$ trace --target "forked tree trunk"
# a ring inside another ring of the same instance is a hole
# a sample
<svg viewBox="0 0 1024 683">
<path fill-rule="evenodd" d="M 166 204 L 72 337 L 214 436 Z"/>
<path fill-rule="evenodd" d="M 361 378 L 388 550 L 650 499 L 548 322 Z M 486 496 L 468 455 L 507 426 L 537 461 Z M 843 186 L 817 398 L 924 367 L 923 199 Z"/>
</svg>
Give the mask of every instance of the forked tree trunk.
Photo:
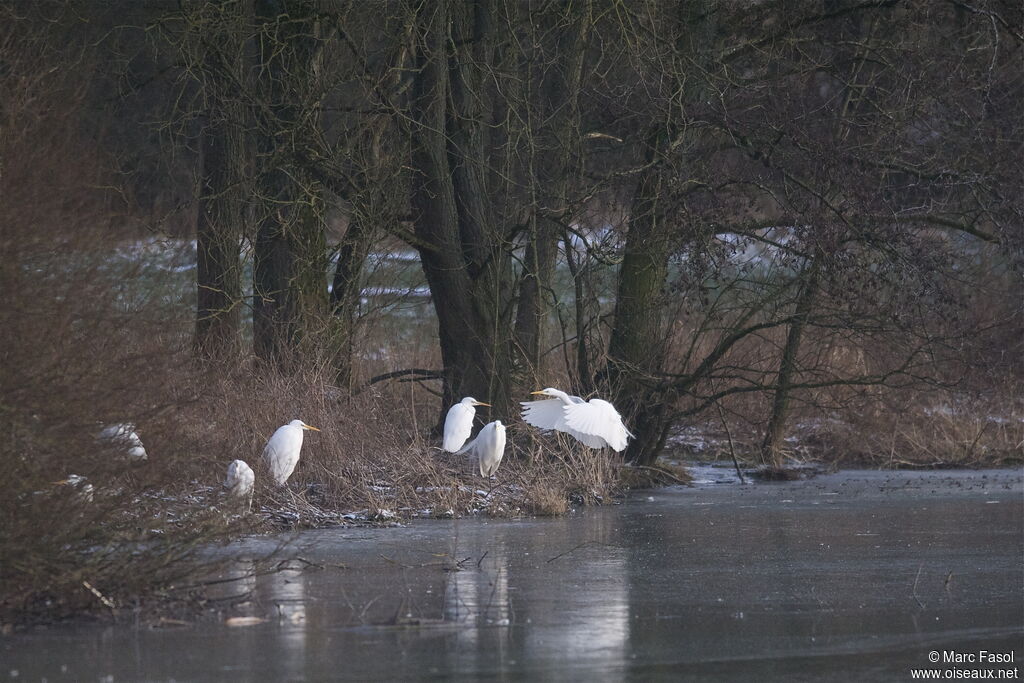
<svg viewBox="0 0 1024 683">
<path fill-rule="evenodd" d="M 413 224 L 421 259 L 439 322 L 439 340 L 445 376 L 439 425 L 448 406 L 463 396 L 470 395 L 493 404 L 492 416 L 507 417 L 511 409 L 510 384 L 510 312 L 507 305 L 511 288 L 511 271 L 494 218 L 485 181 L 488 157 L 483 128 L 487 117 L 481 91 L 480 66 L 488 61 L 487 3 L 422 2 L 415 5 L 418 40 L 417 67 L 413 85 L 412 115 L 414 119 L 412 158 L 415 173 L 412 192 Z M 452 34 L 455 29 L 476 39 L 471 45 L 457 45 Z"/>
</svg>

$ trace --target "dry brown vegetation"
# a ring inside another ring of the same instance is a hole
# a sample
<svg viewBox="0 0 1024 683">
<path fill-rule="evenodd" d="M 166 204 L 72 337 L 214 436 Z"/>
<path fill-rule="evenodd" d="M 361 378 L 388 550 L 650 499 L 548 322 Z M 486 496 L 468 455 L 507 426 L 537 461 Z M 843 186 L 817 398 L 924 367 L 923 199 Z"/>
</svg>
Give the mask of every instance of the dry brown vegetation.
<svg viewBox="0 0 1024 683">
<path fill-rule="evenodd" d="M 1024 409 L 1019 390 L 1019 339 L 994 339 L 972 359 L 946 360 L 929 383 L 898 387 L 842 385 L 803 392 L 793 405 L 792 426 L 781 453 L 788 463 L 816 463 L 833 467 L 844 466 L 894 468 L 905 467 L 984 467 L 1019 466 L 1024 459 Z M 760 392 L 727 397 L 720 402 L 722 413 L 693 422 L 683 437 L 670 441 L 668 454 L 677 457 L 692 457 L 728 460 L 730 436 L 733 451 L 744 466 L 765 466 L 760 446 L 764 431 L 764 417 L 770 410 L 770 397 Z M 807 362 L 821 376 L 846 376 L 869 373 L 873 364 L 885 364 L 886 349 L 880 346 L 868 351 L 838 351 L 828 343 L 808 344 L 804 353 L 819 360 Z M 991 305 L 986 313 L 977 315 L 991 320 L 1006 316 L 1006 310 L 993 310 Z"/>
<path fill-rule="evenodd" d="M 929 404 L 922 404 L 920 393 L 886 392 L 885 397 L 875 397 L 853 404 L 855 408 L 839 413 L 811 405 L 802 405 L 795 408 L 793 416 L 794 425 L 783 449 L 783 456 L 788 464 L 817 464 L 830 467 L 926 468 L 995 467 L 1019 466 L 1022 461 L 1021 449 L 1024 438 L 1024 415 L 1014 395 L 1008 392 L 994 397 L 958 397 L 937 391 Z M 732 437 L 733 449 L 742 466 L 763 467 L 760 450 L 762 424 L 745 419 L 737 411 L 728 414 L 729 433 L 718 419 L 692 426 L 695 431 L 669 442 L 666 456 L 729 461 L 730 455 L 728 439 Z"/>
<path fill-rule="evenodd" d="M 5 303 L 0 309 L 0 345 L 3 349 L 0 424 L 4 437 L 0 442 L 0 610 L 4 615 L 42 612 L 49 616 L 94 609 L 122 608 L 158 587 L 166 587 L 190 571 L 196 550 L 227 533 L 229 526 L 218 514 L 171 504 L 154 495 L 170 472 L 161 464 L 187 456 L 174 440 L 157 441 L 158 424 L 168 408 L 187 400 L 180 383 L 167 381 L 180 375 L 176 341 L 164 325 L 168 312 L 134 296 L 132 271 L 110 275 L 104 255 L 110 239 L 99 240 L 117 218 L 102 149 L 75 125 L 84 85 L 71 73 L 52 67 L 47 59 L 50 37 L 3 31 L 3 53 L 19 63 L 3 70 L 4 105 L 0 125 L 0 228 L 2 236 L 0 266 Z M 127 463 L 117 449 L 96 440 L 102 422 L 154 423 L 153 442 L 159 455 L 146 464 Z M 91 503 L 71 487 L 53 485 L 71 474 L 85 475 L 95 488 Z M 83 49 L 76 56 L 81 67 L 89 57 Z"/>
<path fill-rule="evenodd" d="M 442 453 L 432 435 L 444 391 L 490 385 L 485 366 L 445 359 L 433 334 L 403 337 L 403 319 L 370 306 L 356 306 L 344 373 L 324 348 L 304 348 L 297 363 L 267 362 L 234 348 L 215 362 L 194 359 L 195 302 L 179 300 L 180 287 L 144 248 L 115 260 L 110 255 L 142 232 L 124 228 L 148 224 L 150 239 L 164 239 L 168 207 L 189 212 L 166 197 L 195 194 L 197 167 L 183 170 L 180 156 L 169 188 L 131 167 L 129 179 L 114 171 L 132 164 L 109 156 L 114 124 L 96 120 L 106 100 L 91 92 L 96 44 L 75 37 L 75 3 L 47 2 L 37 6 L 54 15 L 27 25 L 9 7 L 0 10 L 0 93 L 0 291 L 0 428 L 7 437 L 0 444 L 0 619 L 126 610 L 153 596 L 176 599 L 210 561 L 201 550 L 248 532 L 360 522 L 388 522 L 418 516 L 566 514 L 571 506 L 608 502 L 628 486 L 683 480 L 686 473 L 640 466 L 624 473 L 621 455 L 589 451 L 559 436 L 537 434 L 513 421 L 503 464 L 494 480 L 482 480 L 465 457 Z M 846 326 L 845 312 L 862 304 L 855 279 L 823 286 L 797 355 L 789 434 L 781 453 L 792 461 L 853 462 L 875 466 L 972 466 L 1020 463 L 1024 433 L 1018 272 L 1008 238 L 977 259 L 981 270 L 996 263 L 1005 273 L 950 272 L 955 286 L 934 295 L 943 305 L 922 312 L 895 277 L 891 310 L 914 318 L 915 329 L 887 320 L 880 326 L 870 305 Z M 670 407 L 654 423 L 695 427 L 712 441 L 717 456 L 764 466 L 762 445 L 795 296 L 754 295 L 706 297 L 718 272 L 710 266 L 667 276 L 670 250 L 664 251 L 666 278 L 653 284 L 651 299 L 667 310 L 665 337 L 634 345 L 642 358 L 664 341 L 664 356 L 633 379 L 666 384 L 653 403 Z M 618 246 L 601 246 L 578 256 L 572 283 L 581 295 L 571 307 L 558 293 L 553 312 L 538 305 L 538 333 L 516 390 L 542 376 L 545 385 L 596 388 L 601 365 L 607 365 L 613 305 L 598 302 L 615 289 L 610 265 Z M 270 487 L 259 459 L 264 443 L 277 427 L 297 417 L 323 430 L 307 434 L 300 463 L 286 490 Z M 382 242 L 401 245 L 408 197 L 399 197 L 375 215 L 360 250 Z M 227 497 L 219 484 L 232 459 L 246 460 L 257 473 L 257 487 L 251 515 Z M 465 384 L 408 381 L 368 382 L 378 371 L 448 367 L 480 376 Z M 575 225 L 589 212 L 596 228 L 618 213 L 610 243 L 629 231 L 630 185 L 606 190 L 627 197 L 615 210 L 581 198 Z M 131 462 L 113 445 L 95 438 L 103 424 L 134 423 L 150 457 Z M 746 335 L 684 391 L 674 387 L 712 356 L 718 341 L 751 320 L 774 324 Z M 300 339 L 320 339 L 347 322 L 324 306 Z M 549 278 L 570 232 L 541 212 L 530 221 L 551 221 Z M 899 365 L 916 342 L 924 349 L 895 381 L 878 380 L 884 369 Z M 507 277 L 524 249 L 501 234 Z M 75 473 L 94 486 L 91 500 L 79 489 L 55 484 Z M 236 347 L 252 342 L 238 315 L 231 330 Z M 420 298 L 420 326 L 434 332 L 437 319 Z M 125 185 L 164 197 L 148 208 Z M 597 97 L 595 125 L 616 126 Z M 693 254 L 692 235 L 673 241 L 675 250 Z M 182 113 L 183 148 L 189 146 L 190 111 Z M 515 348 L 505 342 L 481 346 L 480 354 Z M 239 280 L 232 306 L 249 307 Z M 657 168 L 653 162 L 620 171 L 625 176 Z M 323 299 L 322 266 L 310 281 Z M 364 281 L 354 278 L 349 291 L 357 301 Z M 522 285 L 509 280 L 496 289 L 505 295 Z M 233 242 L 239 250 L 252 247 L 252 234 Z M 377 204 L 355 194 L 346 206 Z M 406 150 L 388 159 L 405 170 Z M 707 221 L 690 217 L 680 225 L 701 227 Z M 650 443 L 645 457 L 657 458 L 658 443 Z M 661 290 L 682 293 L 663 303 Z M 563 199 L 539 197 L 540 207 Z M 602 133 L 593 141 L 622 140 Z"/>
<path fill-rule="evenodd" d="M 322 375 L 309 370 L 291 375 L 243 373 L 208 384 L 205 398 L 193 406 L 195 416 L 182 418 L 182 425 L 191 425 L 198 471 L 220 473 L 233 458 L 248 461 L 257 473 L 257 489 L 254 508 L 265 510 L 272 519 L 278 504 L 294 505 L 293 495 L 268 484 L 259 456 L 266 441 L 277 427 L 298 417 L 322 431 L 306 433 L 300 462 L 288 485 L 303 503 L 292 509 L 307 516 L 282 516 L 279 520 L 304 525 L 338 522 L 338 513 L 360 512 L 359 518 L 386 520 L 414 516 L 449 516 L 480 512 L 502 516 L 527 513 L 554 514 L 566 511 L 569 502 L 588 503 L 608 500 L 617 493 L 616 471 L 619 458 L 574 447 L 551 436 L 539 437 L 531 448 L 524 447 L 531 440 L 521 425 L 510 428 L 508 448 L 497 476 L 491 480 L 481 479 L 467 456 L 441 452 L 438 439 L 427 436 L 437 400 L 408 385 L 395 384 L 395 392 L 368 390 L 349 398 Z"/>
</svg>

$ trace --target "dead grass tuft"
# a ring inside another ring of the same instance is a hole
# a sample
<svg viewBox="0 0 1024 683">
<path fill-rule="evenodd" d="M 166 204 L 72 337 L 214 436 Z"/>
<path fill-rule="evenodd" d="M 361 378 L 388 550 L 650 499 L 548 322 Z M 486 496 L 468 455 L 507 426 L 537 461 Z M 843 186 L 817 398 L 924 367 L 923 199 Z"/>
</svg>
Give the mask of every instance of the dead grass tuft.
<svg viewBox="0 0 1024 683">
<path fill-rule="evenodd" d="M 538 516 L 561 516 L 567 514 L 569 507 L 565 489 L 552 485 L 538 485 L 531 492 L 527 504 L 527 510 L 530 514 Z"/>
<path fill-rule="evenodd" d="M 682 484 L 689 484 L 692 479 L 691 475 L 683 467 L 665 462 L 659 462 L 652 466 L 633 466 L 621 468 L 619 472 L 621 486 L 627 490 L 653 488 L 667 485 Z"/>
</svg>

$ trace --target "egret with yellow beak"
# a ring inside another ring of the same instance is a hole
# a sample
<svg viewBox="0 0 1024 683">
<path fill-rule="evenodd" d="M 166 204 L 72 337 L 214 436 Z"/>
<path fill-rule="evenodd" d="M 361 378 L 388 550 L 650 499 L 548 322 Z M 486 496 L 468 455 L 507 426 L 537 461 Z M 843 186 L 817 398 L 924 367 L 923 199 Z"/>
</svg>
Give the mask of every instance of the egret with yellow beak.
<svg viewBox="0 0 1024 683">
<path fill-rule="evenodd" d="M 588 447 L 597 449 L 609 447 L 619 453 L 627 447 L 628 438 L 635 436 L 625 427 L 621 416 L 611 403 L 597 398 L 587 401 L 554 388 L 546 388 L 530 394 L 552 397 L 547 400 L 523 402 L 522 419 L 528 423 L 541 429 L 561 431 L 570 435 Z"/>
<path fill-rule="evenodd" d="M 292 474 L 299 460 L 303 439 L 304 430 L 321 431 L 317 428 L 309 425 L 300 420 L 296 419 L 277 429 L 268 441 L 263 452 L 263 458 L 275 483 L 283 487 Z"/>
<path fill-rule="evenodd" d="M 490 404 L 478 401 L 472 397 L 466 397 L 450 408 L 446 416 L 443 435 L 443 450 L 448 452 L 455 453 L 461 449 L 471 434 L 473 422 L 475 415 L 475 406 L 486 406 L 490 408 Z"/>
</svg>

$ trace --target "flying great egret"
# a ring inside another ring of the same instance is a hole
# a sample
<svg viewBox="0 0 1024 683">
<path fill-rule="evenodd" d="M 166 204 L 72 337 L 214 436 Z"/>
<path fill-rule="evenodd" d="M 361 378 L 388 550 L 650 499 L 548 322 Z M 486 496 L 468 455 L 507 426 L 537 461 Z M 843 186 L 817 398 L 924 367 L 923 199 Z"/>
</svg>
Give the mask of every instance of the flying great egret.
<svg viewBox="0 0 1024 683">
<path fill-rule="evenodd" d="M 480 474 L 484 477 L 493 476 L 497 471 L 503 456 L 506 440 L 506 429 L 499 420 L 487 424 L 480 431 L 475 439 L 458 451 L 458 453 L 472 452 L 478 463 Z"/>
<path fill-rule="evenodd" d="M 299 460 L 303 439 L 303 430 L 321 431 L 317 428 L 306 424 L 300 420 L 296 419 L 283 426 L 278 428 L 268 441 L 263 452 L 263 458 L 269 469 L 273 479 L 278 486 L 284 486 L 286 482 L 293 472 Z"/>
<path fill-rule="evenodd" d="M 224 484 L 232 496 L 239 498 L 248 498 L 250 509 L 251 507 L 255 476 L 253 471 L 246 462 L 236 459 L 229 465 L 226 478 Z"/>
<path fill-rule="evenodd" d="M 123 447 L 128 456 L 142 460 L 147 459 L 147 454 L 141 440 L 135 431 L 135 426 L 130 423 L 118 423 L 106 426 L 99 433 L 97 437 L 99 440 Z"/>
<path fill-rule="evenodd" d="M 470 436 L 475 415 L 475 406 L 481 405 L 490 407 L 490 404 L 478 401 L 471 397 L 465 397 L 458 403 L 452 406 L 447 413 L 444 427 L 443 440 L 443 450 L 454 454 L 460 450 Z"/>
<path fill-rule="evenodd" d="M 611 403 L 595 398 L 587 401 L 554 388 L 547 388 L 530 394 L 553 397 L 551 399 L 521 403 L 523 420 L 538 428 L 566 432 L 588 447 L 597 449 L 609 447 L 619 453 L 626 448 L 628 438 L 634 436 L 625 426 L 620 415 Z"/>
</svg>

